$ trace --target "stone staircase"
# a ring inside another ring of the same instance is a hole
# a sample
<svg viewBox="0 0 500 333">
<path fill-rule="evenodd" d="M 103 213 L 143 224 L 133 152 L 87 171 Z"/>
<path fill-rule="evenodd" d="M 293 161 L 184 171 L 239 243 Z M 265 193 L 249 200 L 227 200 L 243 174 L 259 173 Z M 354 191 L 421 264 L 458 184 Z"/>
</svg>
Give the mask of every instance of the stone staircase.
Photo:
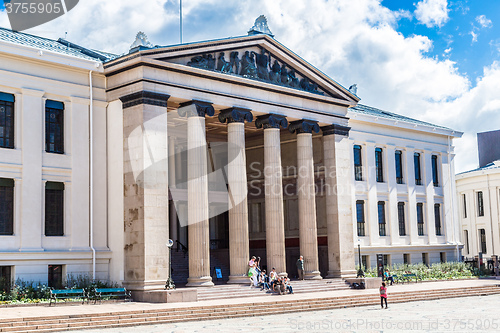
<svg viewBox="0 0 500 333">
<path fill-rule="evenodd" d="M 198 288 L 198 301 L 235 298 L 249 297 L 262 296 L 268 294 L 264 291 L 262 291 L 257 287 L 250 287 L 250 284 L 240 285 L 236 285 L 224 284 L 226 285 L 221 285 L 211 288 Z M 341 279 L 328 279 L 326 280 L 318 280 L 296 281 L 291 282 L 292 287 L 295 294 L 318 292 L 332 291 L 350 289 L 350 285 Z"/>
<path fill-rule="evenodd" d="M 95 329 L 134 326 L 144 324 L 159 324 L 199 320 L 234 318 L 262 314 L 262 308 L 266 308 L 266 314 L 280 314 L 288 312 L 313 311 L 360 306 L 379 305 L 380 297 L 376 292 L 368 294 L 364 293 L 331 297 L 300 299 L 290 299 L 285 296 L 281 297 L 272 297 L 267 301 L 242 302 L 238 304 L 222 304 L 215 306 L 211 304 L 201 306 L 183 307 L 164 309 L 155 309 L 135 311 L 118 311 L 110 313 L 68 315 L 11 319 L 0 320 L 0 332 L 51 332 L 86 329 Z M 477 287 L 451 288 L 444 289 L 398 292 L 391 292 L 390 303 L 396 303 L 413 301 L 472 296 L 500 294 L 500 286 L 479 286 Z"/>
</svg>

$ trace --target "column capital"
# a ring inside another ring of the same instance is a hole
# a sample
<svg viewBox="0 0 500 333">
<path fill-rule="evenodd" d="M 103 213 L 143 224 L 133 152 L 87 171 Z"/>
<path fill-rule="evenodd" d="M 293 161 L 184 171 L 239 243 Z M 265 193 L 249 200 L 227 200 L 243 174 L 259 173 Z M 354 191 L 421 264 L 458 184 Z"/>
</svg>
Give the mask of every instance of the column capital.
<svg viewBox="0 0 500 333">
<path fill-rule="evenodd" d="M 267 129 L 270 128 L 275 128 L 279 129 L 280 127 L 287 128 L 288 126 L 288 122 L 285 116 L 270 113 L 270 114 L 263 115 L 258 117 L 257 118 L 255 122 L 256 127 L 260 129 L 261 128 Z"/>
<path fill-rule="evenodd" d="M 348 137 L 349 135 L 350 127 L 337 124 L 331 124 L 333 125 L 329 125 L 321 127 L 321 129 L 323 132 L 323 136 L 332 135 L 339 135 Z"/>
<path fill-rule="evenodd" d="M 245 121 L 250 122 L 254 121 L 253 120 L 253 116 L 250 109 L 238 108 L 234 107 L 232 108 L 225 109 L 220 111 L 218 118 L 221 123 L 244 123 Z"/>
<path fill-rule="evenodd" d="M 318 133 L 320 129 L 319 124 L 318 126 L 317 121 L 303 119 L 301 120 L 291 122 L 288 128 L 291 134 L 292 133 L 300 134 L 303 133 L 311 133 L 313 132 Z"/>
<path fill-rule="evenodd" d="M 131 107 L 142 104 L 145 104 L 158 106 L 167 107 L 167 101 L 170 97 L 170 95 L 153 92 L 147 91 L 139 91 L 119 98 L 123 104 L 123 109 Z"/>
<path fill-rule="evenodd" d="M 215 111 L 212 103 L 198 100 L 193 100 L 187 102 L 181 103 L 178 109 L 178 114 L 182 117 L 194 117 L 192 116 L 204 117 L 207 115 L 211 117 L 215 115 Z"/>
</svg>

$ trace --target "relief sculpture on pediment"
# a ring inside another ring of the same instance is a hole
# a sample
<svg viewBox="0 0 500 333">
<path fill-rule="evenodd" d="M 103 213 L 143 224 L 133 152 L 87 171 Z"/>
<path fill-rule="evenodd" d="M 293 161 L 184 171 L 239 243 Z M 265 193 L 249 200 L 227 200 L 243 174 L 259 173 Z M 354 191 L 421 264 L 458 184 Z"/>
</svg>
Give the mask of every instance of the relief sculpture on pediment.
<svg viewBox="0 0 500 333">
<path fill-rule="evenodd" d="M 243 76 L 244 77 L 302 90 L 313 93 L 323 95 L 323 92 L 318 90 L 318 85 L 302 75 L 297 76 L 298 73 L 284 62 L 273 57 L 269 51 L 262 48 L 260 52 L 247 50 L 243 53 L 240 60 L 238 51 L 232 51 L 229 55 L 229 62 L 225 57 L 225 52 L 220 52 L 217 58 L 215 54 L 205 54 L 196 56 L 191 58 L 187 65 L 193 67 L 204 69 L 217 71 L 223 73 Z"/>
</svg>

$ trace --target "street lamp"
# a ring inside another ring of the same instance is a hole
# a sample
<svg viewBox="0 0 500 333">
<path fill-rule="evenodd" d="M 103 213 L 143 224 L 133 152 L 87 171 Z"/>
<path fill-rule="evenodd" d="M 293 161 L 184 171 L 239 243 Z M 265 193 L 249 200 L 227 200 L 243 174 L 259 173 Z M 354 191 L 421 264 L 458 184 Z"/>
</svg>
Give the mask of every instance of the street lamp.
<svg viewBox="0 0 500 333">
<path fill-rule="evenodd" d="M 358 239 L 358 255 L 359 269 L 357 273 L 357 277 L 363 277 L 365 276 L 363 271 L 362 268 L 361 254 L 360 249 L 360 245 L 361 241 L 362 240 Z"/>
<path fill-rule="evenodd" d="M 168 258 L 169 272 L 169 276 L 165 286 L 165 289 L 168 290 L 175 289 L 175 285 L 173 280 L 172 277 L 172 272 L 171 265 L 172 267 L 171 258 L 171 251 L 172 247 L 174 244 L 173 240 L 169 239 L 167 244 L 166 245 L 168 248 Z"/>
</svg>

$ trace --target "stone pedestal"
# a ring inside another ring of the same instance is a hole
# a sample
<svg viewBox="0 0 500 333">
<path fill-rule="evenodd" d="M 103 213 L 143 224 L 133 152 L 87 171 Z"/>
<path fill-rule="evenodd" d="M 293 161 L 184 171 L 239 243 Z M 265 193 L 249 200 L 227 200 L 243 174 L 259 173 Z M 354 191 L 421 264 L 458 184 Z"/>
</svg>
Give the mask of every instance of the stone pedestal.
<svg viewBox="0 0 500 333">
<path fill-rule="evenodd" d="M 183 288 L 185 289 L 165 290 L 159 290 L 139 292 L 133 292 L 132 297 L 134 301 L 142 302 L 157 303 L 167 303 L 190 302 L 197 302 L 197 289 Z"/>
<path fill-rule="evenodd" d="M 327 210 L 326 214 L 328 242 L 328 251 L 329 269 L 327 277 L 335 278 L 356 277 L 354 251 L 353 226 L 351 200 L 352 173 L 351 168 L 350 152 L 351 146 L 346 138 L 349 128 L 333 125 L 323 128 L 324 159 L 325 173 L 325 193 Z"/>
<path fill-rule="evenodd" d="M 166 244 L 169 237 L 168 217 L 169 213 L 168 200 L 168 176 L 166 102 L 168 96 L 145 92 L 141 92 L 121 98 L 123 105 L 124 147 L 124 245 L 125 273 L 123 285 L 131 291 L 139 291 L 163 289 L 165 282 L 168 278 L 168 250 Z M 154 99 L 154 106 L 149 103 Z M 148 93 L 149 99 L 144 98 Z"/>
</svg>

